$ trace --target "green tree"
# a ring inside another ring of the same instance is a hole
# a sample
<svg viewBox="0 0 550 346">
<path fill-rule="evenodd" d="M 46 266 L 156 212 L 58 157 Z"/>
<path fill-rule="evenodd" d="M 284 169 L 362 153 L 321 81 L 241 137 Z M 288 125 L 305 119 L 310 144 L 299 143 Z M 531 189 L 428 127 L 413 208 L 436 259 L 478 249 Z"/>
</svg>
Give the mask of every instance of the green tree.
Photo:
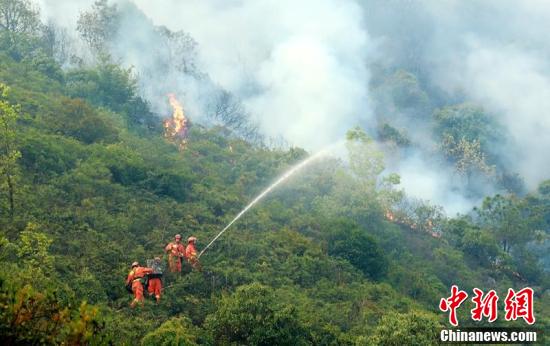
<svg viewBox="0 0 550 346">
<path fill-rule="evenodd" d="M 174 63 L 176 69 L 181 72 L 201 77 L 201 73 L 196 65 L 197 57 L 197 48 L 198 44 L 188 33 L 181 31 L 174 32 L 161 25 L 160 27 L 155 28 L 166 47 L 170 61 Z"/>
<path fill-rule="evenodd" d="M 7 195 L 9 210 L 9 215 L 13 218 L 15 211 L 15 205 L 14 198 L 19 171 L 18 160 L 21 155 L 16 146 L 16 132 L 15 127 L 18 116 L 19 110 L 18 106 L 11 105 L 7 99 L 10 89 L 5 85 L 0 83 L 0 190 L 7 190 Z"/>
<path fill-rule="evenodd" d="M 373 279 L 379 279 L 386 273 L 388 264 L 387 259 L 375 239 L 367 234 L 365 230 L 361 229 L 358 225 L 345 219 L 329 222 L 327 226 L 329 228 L 327 238 L 329 255 L 343 258 L 347 260 L 369 277 Z"/>
<path fill-rule="evenodd" d="M 373 69 L 373 78 L 371 84 L 373 88 L 373 94 L 374 98 L 377 102 L 377 113 L 382 114 L 390 114 L 392 118 L 396 114 L 405 114 L 416 119 L 425 119 L 429 113 L 429 110 L 431 105 L 429 96 L 423 88 L 417 77 L 413 73 L 401 69 L 394 72 L 389 70 L 384 71 L 378 66 Z M 388 116 L 385 120 L 389 120 Z"/>
<path fill-rule="evenodd" d="M 39 18 L 39 12 L 32 2 L 28 0 L 0 0 L 0 38 L 4 47 L 16 58 L 20 58 L 22 54 L 21 50 L 23 45 L 28 43 L 28 40 L 37 34 L 41 24 Z"/>
<path fill-rule="evenodd" d="M 416 345 L 420 346 L 427 345 L 437 345 L 439 340 L 438 336 L 441 326 L 437 319 L 434 315 L 414 310 L 408 313 L 389 313 L 383 316 L 374 331 L 368 340 L 368 344 L 377 345 L 393 345 L 397 346 L 404 345 Z"/>
<path fill-rule="evenodd" d="M 390 94 L 395 105 L 400 109 L 405 109 L 409 108 L 418 110 L 420 114 L 418 115 L 422 115 L 420 112 L 426 111 L 429 105 L 429 99 L 427 94 L 421 87 L 417 77 L 413 74 L 407 71 L 399 70 L 389 77 L 385 82 L 384 86 Z"/>
<path fill-rule="evenodd" d="M 157 329 L 149 333 L 142 339 L 141 344 L 144 346 L 157 346 L 161 345 L 166 346 L 191 346 L 198 345 L 196 331 L 197 333 L 197 328 L 192 325 L 190 320 L 184 317 L 180 317 L 178 318 L 173 318 L 165 322 Z"/>
<path fill-rule="evenodd" d="M 500 253 L 500 250 L 494 234 L 484 229 L 469 227 L 465 231 L 462 241 L 461 247 L 465 253 L 482 265 L 487 266 L 494 262 Z"/>
<path fill-rule="evenodd" d="M 346 144 L 350 160 L 350 167 L 352 172 L 358 177 L 360 182 L 371 191 L 375 189 L 378 176 L 384 170 L 383 153 L 377 149 L 375 143 L 361 128 L 357 127 L 347 132 L 346 138 L 347 140 Z"/>
<path fill-rule="evenodd" d="M 442 147 L 445 154 L 450 157 L 454 158 L 455 162 L 455 168 L 458 173 L 470 177 L 473 171 L 479 171 L 489 176 L 494 174 L 495 167 L 488 164 L 486 154 L 481 149 L 480 142 L 476 139 L 469 141 L 462 137 L 457 141 L 454 137 L 447 135 L 443 138 Z"/>
<path fill-rule="evenodd" d="M 503 251 L 510 254 L 510 250 L 513 246 L 518 247 L 525 245 L 528 241 L 532 239 L 532 233 L 529 228 L 527 219 L 524 214 L 524 211 L 519 200 L 514 196 L 505 196 L 497 194 L 493 197 L 486 197 L 480 209 L 476 209 L 481 222 L 482 226 L 492 232 L 500 243 Z"/>
<path fill-rule="evenodd" d="M 435 122 L 434 131 L 436 136 L 440 142 L 440 149 L 449 160 L 454 163 L 457 172 L 466 176 L 470 176 L 472 172 L 479 171 L 487 175 L 493 175 L 495 168 L 491 164 L 494 159 L 491 155 L 489 143 L 497 143 L 502 140 L 502 135 L 500 129 L 493 119 L 481 108 L 470 104 L 459 104 L 461 105 L 450 106 L 439 109 L 434 112 L 434 118 Z"/>
<path fill-rule="evenodd" d="M 77 24 L 77 29 L 84 41 L 93 49 L 95 53 L 103 54 L 107 53 L 109 42 L 116 35 L 118 27 L 118 22 L 119 14 L 116 5 L 109 5 L 107 0 L 99 0 L 94 2 L 91 10 L 80 14 Z"/>
<path fill-rule="evenodd" d="M 360 128 L 356 127 L 348 132 L 346 144 L 349 156 L 349 170 L 337 165 L 332 178 L 334 182 L 330 193 L 317 197 L 314 203 L 318 213 L 327 218 L 346 216 L 351 218 L 364 226 L 376 224 L 383 212 L 402 198 L 402 193 L 393 188 L 401 182 L 398 174 L 390 174 L 381 178 L 381 174 L 384 170 L 384 155 L 377 147 L 373 140 Z"/>
<path fill-rule="evenodd" d="M 302 345 L 307 344 L 308 336 L 307 330 L 297 317 L 296 309 L 292 306 L 278 303 L 276 298 L 271 289 L 258 283 L 239 287 L 233 295 L 222 297 L 217 311 L 207 317 L 206 324 L 213 335 L 215 343 L 224 345 L 231 344 L 264 345 Z"/>
<path fill-rule="evenodd" d="M 48 249 L 52 241 L 47 235 L 39 231 L 39 225 L 31 223 L 20 233 L 20 243 L 17 250 L 17 255 L 24 265 L 31 267 L 40 267 L 46 272 L 51 272 L 53 268 L 53 258 L 49 253 Z"/>
<path fill-rule="evenodd" d="M 29 65 L 35 70 L 40 72 L 54 80 L 61 82 L 63 81 L 64 75 L 62 70 L 59 64 L 55 61 L 53 57 L 49 56 L 44 53 L 39 51 L 24 59 L 21 60 Z"/>
<path fill-rule="evenodd" d="M 36 290 L 30 284 L 20 288 L 9 287 L 5 280 L 0 280 L 0 332 L 2 343 L 7 345 L 24 344 L 63 344 L 70 345 L 97 344 L 109 342 L 106 336 L 102 333 L 104 326 L 97 308 L 88 306 L 85 302 L 81 304 L 79 309 L 71 309 L 61 304 L 55 294 L 51 290 L 43 291 Z"/>
<path fill-rule="evenodd" d="M 62 109 L 56 116 L 49 125 L 54 127 L 60 132 L 64 134 L 75 138 L 85 143 L 90 144 L 95 142 L 102 141 L 109 143 L 115 142 L 118 138 L 118 133 L 111 122 L 94 109 L 86 102 L 80 99 L 64 99 L 62 102 Z"/>
<path fill-rule="evenodd" d="M 396 217 L 398 222 L 402 223 L 415 230 L 424 231 L 434 234 L 440 231 L 439 225 L 444 221 L 445 217 L 442 206 L 432 205 L 427 201 L 414 198 L 402 198 L 395 206 L 396 211 L 394 216 Z"/>
<path fill-rule="evenodd" d="M 391 142 L 398 146 L 405 147 L 409 146 L 411 143 L 410 139 L 406 135 L 405 131 L 401 131 L 387 123 L 384 123 L 379 126 L 377 130 L 378 136 L 382 141 Z"/>
<path fill-rule="evenodd" d="M 77 69 L 69 72 L 66 77 L 67 83 L 67 92 L 73 97 L 83 98 L 95 105 L 107 107 L 116 112 L 124 111 L 135 106 L 139 106 L 138 110 L 143 110 L 143 106 L 131 104 L 137 99 L 136 93 L 137 81 L 132 73 L 132 69 L 125 69 L 117 65 L 110 62 L 108 58 L 102 57 L 95 68 L 83 69 Z"/>
</svg>

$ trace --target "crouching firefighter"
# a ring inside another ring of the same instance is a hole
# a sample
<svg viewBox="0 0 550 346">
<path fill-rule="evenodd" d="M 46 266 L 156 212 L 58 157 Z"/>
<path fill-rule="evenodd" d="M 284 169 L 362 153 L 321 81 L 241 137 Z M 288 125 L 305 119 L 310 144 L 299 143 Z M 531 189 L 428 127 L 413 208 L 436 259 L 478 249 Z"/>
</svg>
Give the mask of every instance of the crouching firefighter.
<svg viewBox="0 0 550 346">
<path fill-rule="evenodd" d="M 186 256 L 188 262 L 194 270 L 196 270 L 201 271 L 202 267 L 198 259 L 198 256 L 197 251 L 195 246 L 196 244 L 197 238 L 193 236 L 192 236 L 188 238 L 188 245 L 187 245 L 185 253 L 185 258 Z"/>
<path fill-rule="evenodd" d="M 153 269 L 152 273 L 148 274 L 148 292 L 149 296 L 154 296 L 158 304 L 161 297 L 162 285 L 162 281 L 163 269 L 161 259 L 160 257 L 155 257 L 151 264 L 147 264 Z"/>
<path fill-rule="evenodd" d="M 147 274 L 152 273 L 154 269 L 146 267 L 141 267 L 138 262 L 132 262 L 132 268 L 128 275 L 126 282 L 127 287 L 131 286 L 131 290 L 134 295 L 134 298 L 130 305 L 133 309 L 139 302 L 143 307 L 144 301 L 144 295 L 143 297 L 144 286 L 146 282 L 146 278 Z"/>
</svg>

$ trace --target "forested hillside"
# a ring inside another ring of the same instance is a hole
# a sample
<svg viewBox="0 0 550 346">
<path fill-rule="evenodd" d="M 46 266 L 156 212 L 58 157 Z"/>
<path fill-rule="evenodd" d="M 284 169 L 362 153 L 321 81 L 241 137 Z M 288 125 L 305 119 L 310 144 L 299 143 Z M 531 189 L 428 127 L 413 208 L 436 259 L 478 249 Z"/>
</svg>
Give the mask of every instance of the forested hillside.
<svg viewBox="0 0 550 346">
<path fill-rule="evenodd" d="M 291 178 L 247 213 L 201 257 L 202 272 L 186 266 L 182 274 L 166 273 L 165 286 L 159 305 L 149 298 L 143 307 L 130 309 L 131 296 L 123 286 L 132 261 L 144 261 L 164 253 L 164 247 L 177 233 L 197 236 L 199 251 L 253 198 L 288 169 L 311 154 L 302 148 L 269 145 L 233 95 L 220 88 L 215 94 L 219 104 L 209 121 L 191 121 L 183 144 L 166 136 L 164 119 L 172 116 L 168 96 L 163 99 L 167 112 L 161 115 L 141 93 L 139 75 L 105 51 L 92 14 L 108 16 L 107 10 L 117 11 L 103 2 L 80 20 L 81 33 L 97 54 L 91 62 L 62 60 L 53 27 L 42 22 L 29 0 L 0 0 L 0 338 L 3 344 L 136 344 L 151 345 L 244 344 L 325 345 L 402 344 L 433 345 L 442 326 L 448 325 L 448 316 L 437 309 L 440 299 L 449 295 L 453 284 L 470 293 L 475 286 L 503 294 L 510 288 L 534 287 L 536 327 L 543 330 L 550 326 L 548 239 L 550 231 L 550 180 L 541 183 L 536 190 L 528 191 L 489 146 L 503 139 L 481 107 L 466 102 L 442 104 L 427 90 L 422 90 L 414 71 L 379 68 L 370 84 L 380 100 L 392 96 L 394 109 L 378 107 L 380 125 L 373 131 L 350 127 L 346 139 L 344 153 L 319 160 Z M 388 173 L 386 161 L 395 159 L 396 150 L 414 147 L 415 138 L 386 121 L 390 111 L 413 114 L 420 111 L 441 145 L 434 149 L 476 189 L 479 176 L 487 175 L 503 193 L 486 196 L 482 204 L 465 214 L 448 217 L 436 204 L 408 197 L 399 184 L 399 175 Z M 471 300 L 459 310 L 460 326 L 487 325 L 470 321 Z M 17 23 L 8 23 L 4 10 L 11 6 L 20 18 Z M 495 325 L 526 326 L 522 320 L 507 322 L 500 318 Z M 163 27 L 165 37 L 181 37 Z"/>
</svg>

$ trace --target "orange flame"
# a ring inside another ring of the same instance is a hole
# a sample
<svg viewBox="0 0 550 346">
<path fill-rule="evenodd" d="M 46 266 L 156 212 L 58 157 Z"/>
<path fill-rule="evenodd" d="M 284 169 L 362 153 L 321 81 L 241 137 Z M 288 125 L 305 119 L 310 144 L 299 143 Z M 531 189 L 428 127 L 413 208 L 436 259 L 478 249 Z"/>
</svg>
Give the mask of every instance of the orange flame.
<svg viewBox="0 0 550 346">
<path fill-rule="evenodd" d="M 165 136 L 168 138 L 179 143 L 181 149 L 185 148 L 188 126 L 188 121 L 184 114 L 183 107 L 182 105 L 173 93 L 169 93 L 168 96 L 168 100 L 173 110 L 172 118 L 164 120 Z"/>
<path fill-rule="evenodd" d="M 181 132 L 186 126 L 187 120 L 184 114 L 182 105 L 181 104 L 177 99 L 173 93 L 169 93 L 171 94 L 168 94 L 169 100 L 169 102 L 173 109 L 173 116 L 172 114 L 174 125 L 174 129 L 176 133 L 177 134 Z"/>
</svg>

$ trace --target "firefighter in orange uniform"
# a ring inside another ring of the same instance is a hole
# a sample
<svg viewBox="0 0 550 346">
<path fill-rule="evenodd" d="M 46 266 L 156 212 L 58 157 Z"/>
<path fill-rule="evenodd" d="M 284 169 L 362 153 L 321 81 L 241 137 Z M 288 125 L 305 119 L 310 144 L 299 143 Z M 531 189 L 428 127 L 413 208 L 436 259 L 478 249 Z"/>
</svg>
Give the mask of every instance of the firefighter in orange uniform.
<svg viewBox="0 0 550 346">
<path fill-rule="evenodd" d="M 155 257 L 152 266 L 153 272 L 148 275 L 148 290 L 149 296 L 155 296 L 156 302 L 159 303 L 161 295 L 162 285 L 162 274 L 161 257 Z"/>
<path fill-rule="evenodd" d="M 197 238 L 193 236 L 192 236 L 188 238 L 188 244 L 186 248 L 185 255 L 187 259 L 189 264 L 191 265 L 193 269 L 200 271 L 201 267 L 200 263 L 198 259 L 197 252 L 195 245 L 196 245 Z"/>
<path fill-rule="evenodd" d="M 133 309 L 139 302 L 142 306 L 144 302 L 143 290 L 144 290 L 143 286 L 145 283 L 146 275 L 153 272 L 152 268 L 143 267 L 139 266 L 139 262 L 132 262 L 132 269 L 129 273 L 126 282 L 127 286 L 131 285 L 131 288 L 134 295 L 134 299 L 130 305 Z"/>
<path fill-rule="evenodd" d="M 182 268 L 182 260 L 185 256 L 185 248 L 181 241 L 181 235 L 177 234 L 175 236 L 175 241 L 170 243 L 165 247 L 165 251 L 169 254 L 168 259 L 169 268 L 171 272 L 181 272 Z"/>
</svg>

